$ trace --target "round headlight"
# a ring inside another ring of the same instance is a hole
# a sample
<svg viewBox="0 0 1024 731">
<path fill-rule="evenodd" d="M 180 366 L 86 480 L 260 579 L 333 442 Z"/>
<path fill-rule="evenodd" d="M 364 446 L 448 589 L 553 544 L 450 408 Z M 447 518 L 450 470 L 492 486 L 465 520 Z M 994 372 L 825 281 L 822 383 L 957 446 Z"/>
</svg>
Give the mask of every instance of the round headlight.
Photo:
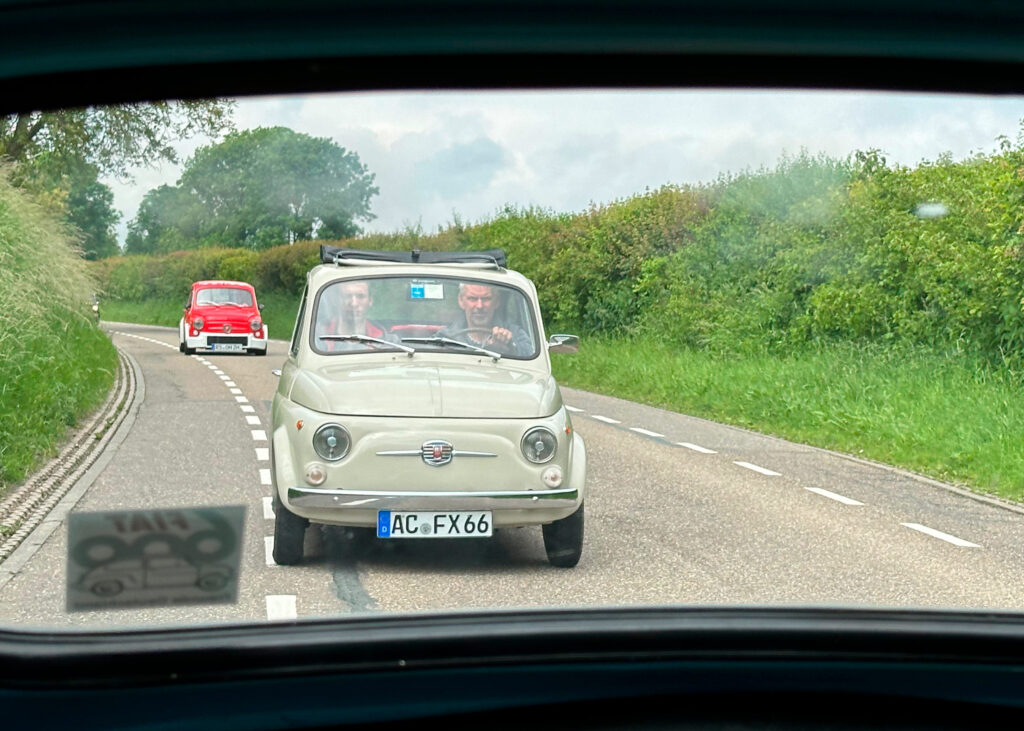
<svg viewBox="0 0 1024 731">
<path fill-rule="evenodd" d="M 326 424 L 317 429 L 313 436 L 313 448 L 322 459 L 329 461 L 337 461 L 345 457 L 349 450 L 351 443 L 350 435 L 345 428 L 337 424 Z"/>
<path fill-rule="evenodd" d="M 527 460 L 534 463 L 543 463 L 552 459 L 555 454 L 557 446 L 557 439 L 551 431 L 543 427 L 535 427 L 527 432 L 522 439 L 521 446 L 522 451 Z"/>
<path fill-rule="evenodd" d="M 261 329 L 262 325 L 261 321 L 258 319 L 254 319 L 250 321 L 250 327 L 253 332 L 257 332 Z"/>
<path fill-rule="evenodd" d="M 200 317 L 196 317 L 193 321 L 192 325 L 194 329 L 198 331 L 202 330 L 204 324 L 204 320 Z"/>
</svg>

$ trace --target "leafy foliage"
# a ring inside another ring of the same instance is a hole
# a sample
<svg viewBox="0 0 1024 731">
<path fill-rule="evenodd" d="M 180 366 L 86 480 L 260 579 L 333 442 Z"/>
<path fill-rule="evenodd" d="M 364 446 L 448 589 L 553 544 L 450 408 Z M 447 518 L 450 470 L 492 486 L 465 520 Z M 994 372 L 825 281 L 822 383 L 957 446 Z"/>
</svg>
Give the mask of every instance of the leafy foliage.
<svg viewBox="0 0 1024 731">
<path fill-rule="evenodd" d="M 146 196 L 135 219 L 130 223 L 126 249 L 129 253 L 155 253 L 200 247 L 240 247 L 257 250 L 305 239 L 349 237 L 359 233 L 358 221 L 371 221 L 370 200 L 377 192 L 372 175 L 355 155 L 326 138 L 316 138 L 278 126 L 229 134 L 221 143 L 200 148 L 186 164 L 178 185 L 158 187 Z"/>
</svg>

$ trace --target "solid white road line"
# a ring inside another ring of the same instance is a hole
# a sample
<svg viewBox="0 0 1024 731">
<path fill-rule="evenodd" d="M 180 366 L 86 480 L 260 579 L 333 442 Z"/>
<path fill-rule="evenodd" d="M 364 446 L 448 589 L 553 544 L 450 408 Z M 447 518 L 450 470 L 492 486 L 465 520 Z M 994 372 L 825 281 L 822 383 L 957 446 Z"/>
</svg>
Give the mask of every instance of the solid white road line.
<svg viewBox="0 0 1024 731">
<path fill-rule="evenodd" d="M 746 462 L 740 461 L 734 461 L 735 464 L 762 474 L 770 476 L 780 476 L 780 473 Z"/>
<path fill-rule="evenodd" d="M 262 497 L 263 513 L 264 519 L 270 520 L 274 519 L 275 515 L 273 509 L 273 497 Z"/>
<path fill-rule="evenodd" d="M 267 439 L 265 430 L 252 430 L 251 432 L 253 440 L 258 441 L 266 441 Z"/>
<path fill-rule="evenodd" d="M 717 452 L 713 450 L 705 448 L 701 446 L 695 444 L 684 442 L 678 442 L 677 445 L 681 446 L 694 451 L 705 454 L 716 454 Z"/>
<path fill-rule="evenodd" d="M 637 427 L 630 427 L 631 431 L 647 436 L 654 437 L 664 437 L 665 435 Z"/>
<path fill-rule="evenodd" d="M 582 409 L 567 405 L 564 405 L 564 406 L 566 410 L 571 412 L 578 413 L 583 411 L 583 409 Z"/>
<path fill-rule="evenodd" d="M 277 565 L 273 558 L 274 536 L 267 536 L 264 538 L 265 546 L 265 560 L 267 566 L 275 566 Z"/>
<path fill-rule="evenodd" d="M 255 449 L 256 453 L 256 459 L 259 461 L 269 461 L 269 448 L 264 448 L 256 447 Z"/>
<path fill-rule="evenodd" d="M 858 506 L 863 506 L 864 503 L 829 491 L 821 488 L 813 487 L 807 487 L 804 489 L 847 505 Z"/>
<path fill-rule="evenodd" d="M 259 470 L 260 474 L 261 485 L 271 485 L 271 475 L 269 469 L 264 468 Z"/>
<path fill-rule="evenodd" d="M 620 424 L 621 421 L 600 415 L 593 415 L 592 418 L 610 424 Z"/>
<path fill-rule="evenodd" d="M 295 619 L 297 617 L 296 606 L 296 595 L 266 595 L 267 615 L 268 621 L 278 621 Z"/>
<path fill-rule="evenodd" d="M 915 523 L 901 523 L 901 525 L 947 542 L 960 547 L 980 547 L 979 545 L 946 533 Z"/>
<path fill-rule="evenodd" d="M 246 420 L 248 425 L 260 425 L 260 417 L 253 415 L 246 415 Z"/>
</svg>

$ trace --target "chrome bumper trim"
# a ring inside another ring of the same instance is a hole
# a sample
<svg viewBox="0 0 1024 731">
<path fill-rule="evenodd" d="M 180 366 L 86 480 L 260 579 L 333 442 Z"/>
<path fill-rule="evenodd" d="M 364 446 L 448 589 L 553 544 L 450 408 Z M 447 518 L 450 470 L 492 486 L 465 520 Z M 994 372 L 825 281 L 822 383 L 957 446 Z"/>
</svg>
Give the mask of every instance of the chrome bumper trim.
<svg viewBox="0 0 1024 731">
<path fill-rule="evenodd" d="M 288 503 L 301 508 L 363 508 L 397 510 L 445 510 L 516 509 L 570 507 L 578 503 L 579 498 L 578 489 L 569 488 L 517 491 L 405 491 L 401 492 L 358 490 L 333 490 L 317 488 L 289 487 L 288 492 Z"/>
</svg>

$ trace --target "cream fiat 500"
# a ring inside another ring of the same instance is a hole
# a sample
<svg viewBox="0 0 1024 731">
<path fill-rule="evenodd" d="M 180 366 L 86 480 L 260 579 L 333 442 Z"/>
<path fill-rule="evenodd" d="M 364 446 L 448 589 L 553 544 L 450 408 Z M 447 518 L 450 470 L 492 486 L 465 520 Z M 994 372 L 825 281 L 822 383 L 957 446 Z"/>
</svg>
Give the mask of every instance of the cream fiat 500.
<svg viewBox="0 0 1024 731">
<path fill-rule="evenodd" d="M 583 547 L 586 456 L 583 440 L 576 434 L 551 371 L 549 352 L 576 352 L 579 338 L 557 334 L 545 341 L 535 287 L 529 278 L 506 268 L 504 252 L 396 252 L 364 251 L 322 246 L 321 263 L 309 273 L 290 347 L 274 400 L 272 449 L 275 517 L 274 561 L 294 565 L 302 560 L 305 531 L 313 523 L 372 530 L 379 540 L 486 538 L 502 527 L 540 526 L 548 559 L 555 566 L 572 567 L 579 561 Z"/>
</svg>

